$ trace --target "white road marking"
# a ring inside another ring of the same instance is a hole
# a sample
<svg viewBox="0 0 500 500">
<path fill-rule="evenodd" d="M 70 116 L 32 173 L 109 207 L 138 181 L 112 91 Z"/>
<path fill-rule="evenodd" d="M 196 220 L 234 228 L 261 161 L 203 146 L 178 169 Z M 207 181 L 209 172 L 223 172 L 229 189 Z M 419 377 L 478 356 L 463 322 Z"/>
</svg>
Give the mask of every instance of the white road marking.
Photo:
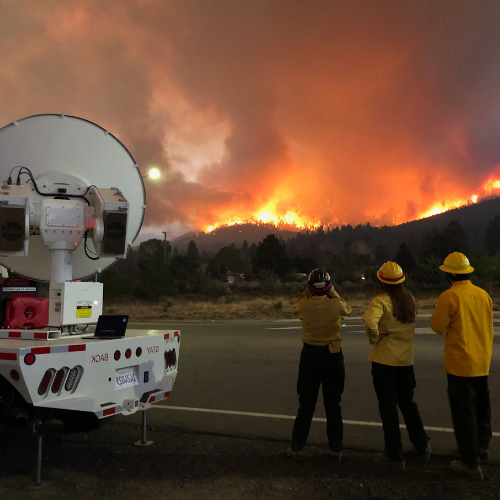
<svg viewBox="0 0 500 500">
<path fill-rule="evenodd" d="M 225 410 L 197 408 L 184 407 L 161 405 L 155 405 L 151 407 L 153 408 L 167 410 L 173 410 L 220 414 L 231 415 L 269 418 L 291 420 L 295 420 L 295 416 L 261 413 Z M 357 421 L 349 420 L 343 420 L 343 423 L 347 425 L 352 425 L 374 427 L 382 427 L 382 423 L 376 422 Z M 452 433 L 455 431 L 451 428 L 437 427 L 432 427 L 424 426 L 424 430 L 431 431 L 448 433 Z M 326 418 L 318 418 L 314 417 L 312 421 L 319 422 L 326 422 Z M 500 432 L 492 432 L 493 437 L 500 437 Z M 406 425 L 402 424 L 399 426 L 404 429 Z"/>
<path fill-rule="evenodd" d="M 302 326 L 298 325 L 300 326 L 282 327 L 275 327 L 263 328 L 266 330 L 302 330 Z"/>
</svg>

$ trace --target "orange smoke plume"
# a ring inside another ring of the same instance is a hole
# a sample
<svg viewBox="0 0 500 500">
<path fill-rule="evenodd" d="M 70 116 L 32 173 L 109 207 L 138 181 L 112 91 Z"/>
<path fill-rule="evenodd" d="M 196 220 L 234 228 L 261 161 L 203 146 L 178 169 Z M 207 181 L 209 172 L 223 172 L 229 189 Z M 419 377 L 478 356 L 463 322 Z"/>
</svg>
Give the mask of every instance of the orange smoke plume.
<svg viewBox="0 0 500 500">
<path fill-rule="evenodd" d="M 153 227 L 209 230 L 222 225 L 253 221 L 303 228 L 351 223 L 396 224 L 438 213 L 500 193 L 500 117 L 498 113 L 500 66 L 500 11 L 494 3 L 465 1 L 417 2 L 354 0 L 302 2 L 266 1 L 132 0 L 110 3 L 94 0 L 82 0 L 76 4 L 62 0 L 5 2 L 0 19 L 0 124 L 6 124 L 27 115 L 50 112 L 71 114 L 92 120 L 113 133 L 126 145 L 145 174 L 153 164 L 162 171 L 158 183 L 146 178 L 148 203 L 145 224 Z"/>
</svg>

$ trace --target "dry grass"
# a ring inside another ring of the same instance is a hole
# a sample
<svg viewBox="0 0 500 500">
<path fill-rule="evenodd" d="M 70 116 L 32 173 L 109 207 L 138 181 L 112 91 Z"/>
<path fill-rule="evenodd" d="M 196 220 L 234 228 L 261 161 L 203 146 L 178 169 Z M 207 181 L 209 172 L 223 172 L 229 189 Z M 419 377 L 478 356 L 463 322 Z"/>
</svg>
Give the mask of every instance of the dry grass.
<svg viewBox="0 0 500 500">
<path fill-rule="evenodd" d="M 277 319 L 288 319 L 293 318 L 292 307 L 296 299 L 292 297 L 278 296 L 270 299 L 258 298 L 243 299 L 229 303 L 221 303 L 182 297 L 175 297 L 171 306 L 172 300 L 166 300 L 155 303 L 140 301 L 124 301 L 105 306 L 104 314 L 129 314 L 132 321 L 181 320 L 220 320 L 243 319 L 256 320 Z M 347 298 L 347 302 L 352 308 L 352 316 L 360 316 L 365 312 L 373 297 L 369 296 L 365 299 Z M 437 303 L 438 295 L 417 298 L 418 313 L 425 314 L 431 313 Z M 500 310 L 500 298 L 493 298 L 494 310 Z"/>
<path fill-rule="evenodd" d="M 129 314 L 132 320 L 144 321 L 157 320 L 219 320 L 242 319 L 285 319 L 294 317 L 291 311 L 295 300 L 283 297 L 277 297 L 270 300 L 261 299 L 243 300 L 227 304 L 221 304 L 213 302 L 175 299 L 175 305 L 168 307 L 163 303 L 154 304 L 146 302 L 136 302 L 118 303 L 105 308 L 105 313 L 118 314 Z"/>
</svg>

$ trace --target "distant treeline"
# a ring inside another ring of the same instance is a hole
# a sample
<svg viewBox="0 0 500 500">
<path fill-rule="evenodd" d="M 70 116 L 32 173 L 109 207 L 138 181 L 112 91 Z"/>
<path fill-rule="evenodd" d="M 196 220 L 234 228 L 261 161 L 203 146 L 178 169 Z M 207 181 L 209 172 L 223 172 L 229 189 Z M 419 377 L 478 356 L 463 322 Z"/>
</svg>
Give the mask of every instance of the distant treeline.
<svg viewBox="0 0 500 500">
<path fill-rule="evenodd" d="M 186 248 L 171 247 L 170 243 L 157 239 L 148 240 L 129 250 L 127 259 L 101 273 L 100 279 L 105 283 L 105 294 L 112 299 L 128 295 L 150 300 L 159 300 L 160 296 L 188 293 L 200 294 L 208 298 L 217 298 L 227 293 L 226 281 L 231 280 L 233 292 L 238 289 L 238 281 L 258 281 L 262 284 L 261 292 L 269 296 L 279 292 L 282 283 L 304 281 L 304 275 L 317 267 L 325 267 L 334 277 L 336 284 L 347 289 L 373 287 L 376 283 L 376 271 L 386 260 L 394 260 L 401 265 L 407 277 L 407 284 L 413 291 L 439 289 L 445 286 L 444 274 L 437 269 L 448 254 L 455 251 L 466 253 L 475 269 L 474 279 L 492 293 L 500 282 L 500 216 L 493 216 L 482 231 L 482 242 L 476 239 L 472 242 L 462 223 L 456 220 L 449 221 L 444 227 L 427 230 L 419 239 L 410 232 L 405 239 L 395 242 L 395 230 L 402 226 L 377 228 L 369 224 L 354 226 L 346 225 L 339 228 L 300 233 L 286 240 L 270 234 L 257 244 L 248 244 L 245 239 L 241 245 L 233 244 L 220 248 L 215 252 L 199 251 L 195 241 L 189 241 Z"/>
</svg>

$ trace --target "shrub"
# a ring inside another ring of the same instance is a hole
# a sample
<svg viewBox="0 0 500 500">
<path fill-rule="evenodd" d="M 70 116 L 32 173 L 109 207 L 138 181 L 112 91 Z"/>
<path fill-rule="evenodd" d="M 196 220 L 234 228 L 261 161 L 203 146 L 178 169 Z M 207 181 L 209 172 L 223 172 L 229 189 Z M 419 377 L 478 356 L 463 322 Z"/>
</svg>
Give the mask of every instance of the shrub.
<svg viewBox="0 0 500 500">
<path fill-rule="evenodd" d="M 217 303 L 220 304 L 225 304 L 227 303 L 227 299 L 226 296 L 221 296 L 217 299 Z"/>
<path fill-rule="evenodd" d="M 281 291 L 283 294 L 295 296 L 295 297 L 300 295 L 304 290 L 307 286 L 307 282 L 302 281 L 300 282 L 291 282 L 282 284 Z"/>
<path fill-rule="evenodd" d="M 165 303 L 163 305 L 163 312 L 168 312 L 168 308 L 172 307 L 176 304 L 171 299 L 167 299 Z"/>
<path fill-rule="evenodd" d="M 280 291 L 281 287 L 281 282 L 275 272 L 270 270 L 263 270 L 259 273 L 259 277 L 261 284 L 262 290 L 265 295 L 269 295 L 274 296 Z"/>
<path fill-rule="evenodd" d="M 228 290 L 227 289 L 225 284 L 220 281 L 216 280 L 212 280 L 208 288 L 208 294 L 210 297 L 217 298 L 221 297 L 226 295 Z"/>
<path fill-rule="evenodd" d="M 274 303 L 274 308 L 278 310 L 283 308 L 283 304 L 282 301 L 280 301 L 275 304 Z"/>
<path fill-rule="evenodd" d="M 367 298 L 366 294 L 362 293 L 358 293 L 355 295 L 355 299 L 360 300 L 366 300 Z"/>
<path fill-rule="evenodd" d="M 264 300 L 273 300 L 274 298 L 273 296 L 265 295 L 263 295 L 262 298 Z"/>
<path fill-rule="evenodd" d="M 238 296 L 234 295 L 225 295 L 226 303 L 238 302 Z"/>
</svg>

